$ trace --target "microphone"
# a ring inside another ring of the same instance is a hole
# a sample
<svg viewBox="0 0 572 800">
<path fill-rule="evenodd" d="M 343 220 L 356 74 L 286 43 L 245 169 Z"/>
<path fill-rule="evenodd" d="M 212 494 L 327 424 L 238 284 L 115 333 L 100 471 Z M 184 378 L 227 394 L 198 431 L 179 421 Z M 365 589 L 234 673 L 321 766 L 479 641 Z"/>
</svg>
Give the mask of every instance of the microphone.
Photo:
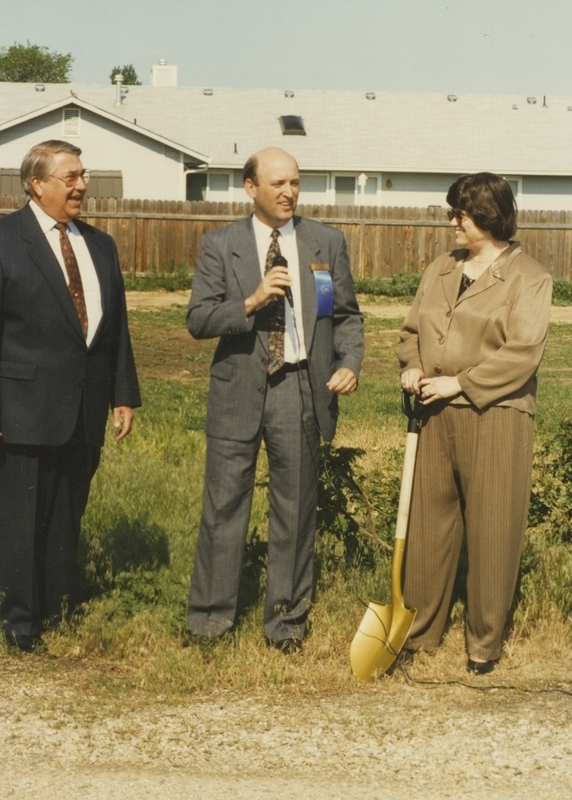
<svg viewBox="0 0 572 800">
<path fill-rule="evenodd" d="M 283 255 L 279 254 L 274 257 L 272 261 L 272 267 L 280 266 L 288 268 L 288 263 Z M 293 297 L 291 287 L 285 287 L 285 292 L 286 298 L 291 308 L 293 309 Z"/>
</svg>

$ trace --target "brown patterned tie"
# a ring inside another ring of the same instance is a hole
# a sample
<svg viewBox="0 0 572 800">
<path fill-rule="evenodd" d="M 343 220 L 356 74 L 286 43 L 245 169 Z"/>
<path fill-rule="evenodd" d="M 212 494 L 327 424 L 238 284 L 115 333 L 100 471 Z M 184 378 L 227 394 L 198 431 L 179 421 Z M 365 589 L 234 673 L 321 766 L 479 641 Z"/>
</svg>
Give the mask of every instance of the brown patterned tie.
<svg viewBox="0 0 572 800">
<path fill-rule="evenodd" d="M 55 228 L 59 231 L 60 237 L 60 243 L 65 266 L 69 281 L 68 288 L 75 307 L 78 318 L 82 328 L 84 339 L 87 339 L 88 327 L 88 321 L 86 304 L 82 281 L 77 260 L 69 239 L 67 231 L 67 224 L 63 223 L 56 223 Z"/>
<path fill-rule="evenodd" d="M 268 340 L 269 358 L 267 371 L 270 375 L 278 371 L 284 364 L 285 307 L 284 298 L 277 297 L 269 303 L 267 312 L 268 328 Z M 267 253 L 265 267 L 265 274 L 271 269 L 275 257 L 281 254 L 279 243 L 278 244 L 279 231 L 275 229 L 271 235 L 271 242 Z"/>
</svg>

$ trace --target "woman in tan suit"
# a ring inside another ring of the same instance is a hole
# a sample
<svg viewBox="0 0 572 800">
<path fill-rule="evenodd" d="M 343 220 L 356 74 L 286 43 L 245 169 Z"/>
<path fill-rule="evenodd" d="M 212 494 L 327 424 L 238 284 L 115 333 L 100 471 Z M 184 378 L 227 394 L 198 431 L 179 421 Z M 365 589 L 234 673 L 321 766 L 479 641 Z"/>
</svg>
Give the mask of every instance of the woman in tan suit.
<svg viewBox="0 0 572 800">
<path fill-rule="evenodd" d="M 545 346 L 550 313 L 552 280 L 544 268 L 522 252 L 518 242 L 510 240 L 516 229 L 516 203 L 506 180 L 489 172 L 460 177 L 450 188 L 446 198 L 451 208 L 448 214 L 455 232 L 455 250 L 438 257 L 426 270 L 414 302 L 401 332 L 400 358 L 402 388 L 418 395 L 427 410 L 420 437 L 405 565 L 404 594 L 406 606 L 419 609 L 407 647 L 430 650 L 438 646 L 448 618 L 463 534 L 466 538 L 468 555 L 466 633 L 469 671 L 479 675 L 491 672 L 500 656 L 503 632 L 514 594 L 528 510 L 532 467 L 536 374 Z"/>
</svg>

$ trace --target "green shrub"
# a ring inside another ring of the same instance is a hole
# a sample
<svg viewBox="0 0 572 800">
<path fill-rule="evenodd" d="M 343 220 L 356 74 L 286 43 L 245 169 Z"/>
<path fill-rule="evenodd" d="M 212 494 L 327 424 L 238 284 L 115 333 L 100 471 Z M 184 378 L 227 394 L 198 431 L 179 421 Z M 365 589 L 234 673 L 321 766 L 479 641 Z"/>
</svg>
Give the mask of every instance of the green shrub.
<svg viewBox="0 0 572 800">
<path fill-rule="evenodd" d="M 422 276 L 421 273 L 400 272 L 392 275 L 390 279 L 375 277 L 358 278 L 354 281 L 356 292 L 366 294 L 392 297 L 411 298 L 415 295 Z"/>
<path fill-rule="evenodd" d="M 572 282 L 561 279 L 556 279 L 553 283 L 553 297 L 552 301 L 554 305 L 566 306 L 572 304 Z"/>
<path fill-rule="evenodd" d="M 124 274 L 124 280 L 126 291 L 151 291 L 164 290 L 169 292 L 190 290 L 192 283 L 192 276 L 185 267 L 181 266 L 176 269 L 177 270 L 160 272 L 154 270 L 144 274 L 134 275 L 128 273 Z"/>
</svg>

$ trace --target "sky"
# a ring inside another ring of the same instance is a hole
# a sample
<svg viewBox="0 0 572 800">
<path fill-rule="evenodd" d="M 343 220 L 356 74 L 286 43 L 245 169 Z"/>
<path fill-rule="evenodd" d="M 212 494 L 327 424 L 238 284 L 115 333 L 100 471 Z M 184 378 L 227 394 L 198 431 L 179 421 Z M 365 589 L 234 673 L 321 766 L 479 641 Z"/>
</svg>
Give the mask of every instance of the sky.
<svg viewBox="0 0 572 800">
<path fill-rule="evenodd" d="M 74 56 L 72 81 L 78 83 L 108 83 L 112 67 L 133 64 L 143 85 L 150 82 L 150 68 L 162 58 L 178 67 L 178 82 L 180 86 L 464 93 L 542 95 L 572 95 L 572 0 L 290 0 L 280 3 L 275 0 L 82 0 L 0 0 L 0 47 L 28 42 Z"/>
</svg>

